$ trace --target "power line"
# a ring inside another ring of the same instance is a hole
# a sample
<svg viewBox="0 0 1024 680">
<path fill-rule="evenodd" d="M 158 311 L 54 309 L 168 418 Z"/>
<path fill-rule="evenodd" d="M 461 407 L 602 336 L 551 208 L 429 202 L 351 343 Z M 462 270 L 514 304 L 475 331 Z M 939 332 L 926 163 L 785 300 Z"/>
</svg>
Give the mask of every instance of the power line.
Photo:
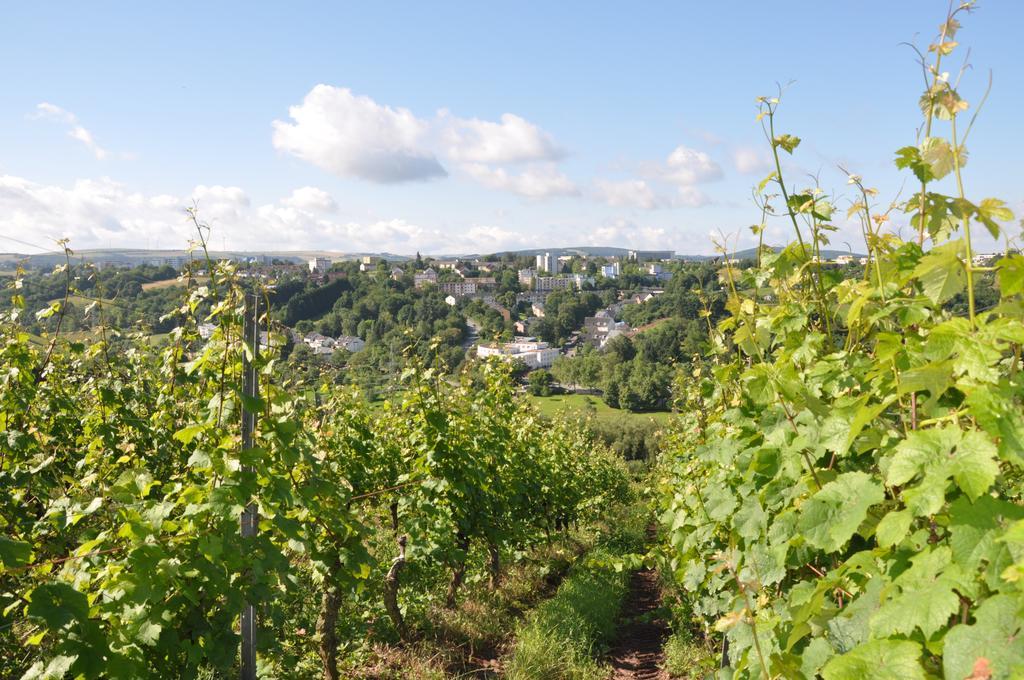
<svg viewBox="0 0 1024 680">
<path fill-rule="evenodd" d="M 42 254 L 62 254 L 64 251 L 52 249 L 9 236 L 0 233 L 0 238 L 2 238 L 17 243 L 44 251 Z"/>
</svg>

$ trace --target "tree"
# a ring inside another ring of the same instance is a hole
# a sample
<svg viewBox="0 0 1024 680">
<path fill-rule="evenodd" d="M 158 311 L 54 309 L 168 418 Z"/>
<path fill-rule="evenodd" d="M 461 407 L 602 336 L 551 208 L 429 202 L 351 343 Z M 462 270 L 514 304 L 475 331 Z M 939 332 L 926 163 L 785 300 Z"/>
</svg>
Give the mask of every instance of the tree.
<svg viewBox="0 0 1024 680">
<path fill-rule="evenodd" d="M 536 396 L 551 396 L 554 380 L 551 372 L 544 369 L 539 369 L 530 373 L 528 379 L 528 390 L 531 395 Z"/>
</svg>

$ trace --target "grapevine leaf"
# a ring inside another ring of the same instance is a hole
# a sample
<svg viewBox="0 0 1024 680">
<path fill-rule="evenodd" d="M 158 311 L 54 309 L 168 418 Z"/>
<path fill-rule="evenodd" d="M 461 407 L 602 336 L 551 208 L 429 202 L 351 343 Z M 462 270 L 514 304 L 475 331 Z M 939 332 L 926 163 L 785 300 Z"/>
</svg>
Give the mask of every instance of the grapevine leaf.
<svg viewBox="0 0 1024 680">
<path fill-rule="evenodd" d="M 958 240 L 941 245 L 934 248 L 922 257 L 915 269 L 914 273 L 921 283 L 924 294 L 935 304 L 940 304 L 948 300 L 964 289 L 966 277 L 963 263 L 960 258 L 960 253 L 962 249 L 962 242 Z"/>
<path fill-rule="evenodd" d="M 950 477 L 971 499 L 976 499 L 990 488 L 999 472 L 995 445 L 981 432 L 974 430 L 965 433 L 951 425 L 943 428 L 913 431 L 898 445 L 886 471 L 886 482 L 891 486 L 903 486 L 920 476 L 922 480 L 915 486 L 904 489 L 902 496 L 908 508 L 918 516 L 932 515 L 939 510 L 944 500 L 947 484 Z"/>
<path fill-rule="evenodd" d="M 949 542 L 955 561 L 967 569 L 974 570 L 984 561 L 993 562 L 998 560 L 998 554 L 1006 548 L 997 545 L 996 540 L 1005 526 L 1015 520 L 1024 518 L 1024 507 L 993 498 L 987 495 L 983 495 L 973 502 L 962 496 L 950 505 Z"/>
<path fill-rule="evenodd" d="M 919 474 L 929 465 L 949 455 L 960 439 L 960 430 L 954 427 L 910 431 L 907 436 L 896 448 L 894 455 L 886 471 L 886 482 L 891 486 L 901 486 L 906 484 Z"/>
<path fill-rule="evenodd" d="M 32 552 L 32 548 L 31 544 L 26 542 L 13 540 L 0 535 L 0 567 L 9 569 L 24 566 L 30 560 Z"/>
<path fill-rule="evenodd" d="M 60 680 L 65 677 L 78 658 L 78 655 L 71 655 L 61 654 L 54 657 L 44 666 L 43 662 L 37 662 L 22 676 L 21 680 Z"/>
<path fill-rule="evenodd" d="M 1024 291 L 1024 256 L 1018 254 L 1014 254 L 1003 258 L 998 261 L 998 271 L 999 283 L 1003 296 L 1008 296 L 1017 294 Z"/>
<path fill-rule="evenodd" d="M 895 162 L 896 167 L 902 169 L 907 168 L 911 169 L 914 174 L 922 183 L 926 183 L 935 178 L 932 172 L 930 164 L 923 160 L 920 149 L 914 146 L 907 146 L 898 150 Z"/>
<path fill-rule="evenodd" d="M 136 633 L 136 639 L 142 644 L 148 646 L 154 646 L 158 641 L 162 628 L 162 625 L 148 621 L 143 621 L 139 626 Z"/>
<path fill-rule="evenodd" d="M 852 537 L 866 517 L 869 507 L 884 500 L 884 493 L 881 485 L 864 472 L 850 472 L 841 475 L 824 486 L 803 505 L 798 527 L 810 545 L 831 552 L 838 550 Z"/>
<path fill-rule="evenodd" d="M 87 596 L 66 583 L 58 582 L 53 582 L 40 585 L 33 590 L 27 610 L 28 615 L 32 617 L 42 619 L 50 629 L 57 629 L 75 621 L 81 621 L 88 618 L 89 606 Z"/>
<path fill-rule="evenodd" d="M 981 201 L 977 208 L 977 217 L 988 230 L 993 238 L 998 238 L 1001 230 L 998 222 L 1008 222 L 1014 218 L 1013 212 L 1006 206 L 1003 200 L 992 198 L 986 198 Z"/>
<path fill-rule="evenodd" d="M 818 672 L 828 659 L 834 656 L 834 652 L 830 644 L 824 639 L 819 637 L 812 640 L 803 651 L 801 655 L 801 670 L 804 676 L 810 678 L 817 677 Z"/>
<path fill-rule="evenodd" d="M 871 619 L 872 634 L 881 637 L 897 634 L 910 635 L 917 627 L 928 637 L 946 625 L 950 616 L 959 610 L 960 600 L 954 588 L 960 584 L 959 568 L 951 562 L 951 550 L 943 546 L 921 554 L 912 560 L 913 566 L 895 579 L 894 583 L 900 587 L 900 593 L 884 603 Z"/>
<path fill-rule="evenodd" d="M 792 154 L 796 147 L 800 144 L 801 140 L 800 138 L 789 134 L 783 134 L 775 137 L 773 141 L 774 145 L 780 147 L 790 154 Z"/>
<path fill-rule="evenodd" d="M 180 429 L 173 434 L 173 438 L 181 442 L 182 444 L 187 445 L 200 433 L 207 429 L 207 426 L 203 424 L 193 424 Z"/>
<path fill-rule="evenodd" d="M 918 643 L 907 641 L 883 640 L 871 640 L 840 656 L 832 658 L 822 670 L 822 675 L 825 680 L 925 680 L 926 676 L 920 662 L 921 649 Z"/>
<path fill-rule="evenodd" d="M 960 624 L 952 628 L 945 637 L 943 664 L 944 677 L 949 680 L 966 678 L 972 674 L 982 660 L 988 661 L 985 665 L 990 671 L 992 679 L 1001 678 L 1020 677 L 1024 670 L 1024 614 L 1018 601 L 1007 595 L 997 595 L 984 601 L 975 613 L 975 623 L 971 625 Z"/>
<path fill-rule="evenodd" d="M 937 137 L 927 137 L 921 145 L 920 150 L 921 161 L 928 166 L 932 179 L 941 179 L 954 170 L 954 161 L 952 147 L 945 138 Z M 960 151 L 960 167 L 965 166 L 967 159 L 967 151 L 961 146 Z"/>
<path fill-rule="evenodd" d="M 995 481 L 999 468 L 996 459 L 996 446 L 983 434 L 974 429 L 965 433 L 950 460 L 950 471 L 958 486 L 973 500 L 985 493 Z"/>
<path fill-rule="evenodd" d="M 881 547 L 891 547 L 897 544 L 907 536 L 913 519 L 913 514 L 905 510 L 891 511 L 881 520 L 876 528 L 876 540 Z"/>
<path fill-rule="evenodd" d="M 734 526 L 741 537 L 748 540 L 753 540 L 758 538 L 766 531 L 768 518 L 756 496 L 751 495 L 746 498 L 738 511 L 734 514 Z"/>
</svg>

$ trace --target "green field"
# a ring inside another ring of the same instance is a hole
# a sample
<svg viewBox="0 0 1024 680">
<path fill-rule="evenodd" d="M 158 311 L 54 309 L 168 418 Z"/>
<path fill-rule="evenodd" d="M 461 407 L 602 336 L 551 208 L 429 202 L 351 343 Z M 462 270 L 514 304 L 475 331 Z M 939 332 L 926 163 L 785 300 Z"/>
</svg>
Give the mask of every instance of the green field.
<svg viewBox="0 0 1024 680">
<path fill-rule="evenodd" d="M 185 282 L 176 278 L 155 281 L 141 284 L 141 288 L 145 291 L 160 289 L 178 286 L 184 287 Z M 193 278 L 193 282 L 198 285 L 206 285 L 209 281 L 209 277 L 205 276 L 198 276 Z"/>
<path fill-rule="evenodd" d="M 603 420 L 611 420 L 622 417 L 639 420 L 653 421 L 660 425 L 667 425 L 675 414 L 668 412 L 636 413 L 612 408 L 605 404 L 600 396 L 570 394 L 545 397 L 536 397 L 531 395 L 527 397 L 539 411 L 543 415 L 550 417 L 560 413 L 579 414 L 591 413 L 597 418 Z"/>
</svg>

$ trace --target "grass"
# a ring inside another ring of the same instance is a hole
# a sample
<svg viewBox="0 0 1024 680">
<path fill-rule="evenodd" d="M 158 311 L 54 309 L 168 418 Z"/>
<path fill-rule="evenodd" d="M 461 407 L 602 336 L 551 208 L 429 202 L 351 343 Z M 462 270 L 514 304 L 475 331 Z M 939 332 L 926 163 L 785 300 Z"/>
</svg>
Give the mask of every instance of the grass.
<svg viewBox="0 0 1024 680">
<path fill-rule="evenodd" d="M 414 621 L 421 635 L 412 643 L 399 645 L 371 641 L 368 649 L 357 652 L 344 662 L 343 677 L 379 680 L 438 680 L 455 677 L 492 677 L 496 660 L 509 644 L 511 636 L 523 614 L 554 593 L 571 564 L 592 547 L 598 535 L 592 531 L 583 531 L 568 535 L 560 535 L 550 544 L 541 544 L 515 556 L 505 555 L 507 563 L 500 586 L 494 593 L 488 590 L 483 579 L 467 582 L 456 608 L 449 610 L 438 605 L 430 606 L 421 620 Z"/>
<path fill-rule="evenodd" d="M 531 402 L 544 416 L 551 417 L 561 414 L 591 414 L 599 420 L 612 420 L 623 417 L 631 420 L 652 421 L 660 425 L 667 425 L 674 416 L 668 412 L 632 413 L 628 411 L 611 408 L 598 396 L 591 395 L 568 394 L 543 397 L 528 396 Z"/>
<path fill-rule="evenodd" d="M 613 509 L 606 517 L 608 525 L 601 527 L 602 533 L 598 546 L 574 566 L 553 597 L 539 605 L 516 629 L 515 644 L 505 663 L 506 679 L 514 680 L 602 680 L 608 677 L 608 668 L 597 661 L 615 634 L 621 606 L 629 587 L 630 569 L 623 567 L 621 557 L 642 551 L 648 517 L 642 504 L 634 503 Z"/>
<path fill-rule="evenodd" d="M 688 631 L 684 629 L 673 633 L 665 643 L 664 650 L 665 658 L 664 667 L 670 677 L 683 679 L 702 678 L 713 675 L 718 665 L 715 657 L 706 646 L 697 642 Z"/>
<path fill-rule="evenodd" d="M 145 283 L 141 285 L 142 290 L 146 291 L 184 285 L 184 283 L 177 278 L 173 278 Z M 209 278 L 204 276 L 202 277 L 194 277 L 194 282 L 200 285 L 208 284 Z"/>
<path fill-rule="evenodd" d="M 506 677 L 510 680 L 589 680 L 607 677 L 607 669 L 601 667 L 595 659 L 598 650 L 609 642 L 614 634 L 620 606 L 628 587 L 629 571 L 616 569 L 609 563 L 611 555 L 598 549 L 592 554 L 592 558 L 576 568 L 563 583 L 554 597 L 540 605 L 517 630 L 515 647 L 508 661 Z"/>
</svg>

